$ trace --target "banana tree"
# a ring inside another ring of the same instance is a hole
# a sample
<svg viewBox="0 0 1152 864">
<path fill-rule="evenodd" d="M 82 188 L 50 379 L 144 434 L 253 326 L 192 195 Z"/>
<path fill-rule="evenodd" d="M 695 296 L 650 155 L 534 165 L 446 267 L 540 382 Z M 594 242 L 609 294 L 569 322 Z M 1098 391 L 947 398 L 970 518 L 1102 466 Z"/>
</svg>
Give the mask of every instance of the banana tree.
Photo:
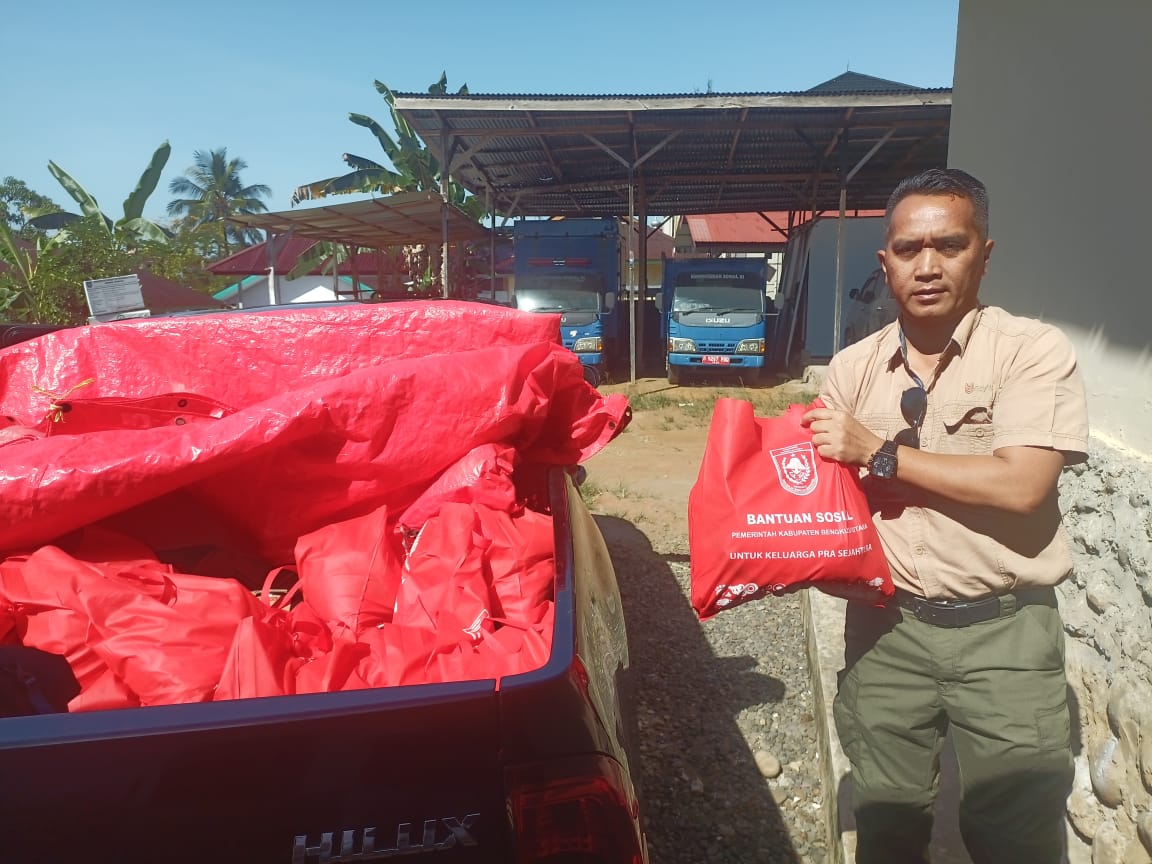
<svg viewBox="0 0 1152 864">
<path fill-rule="evenodd" d="M 47 257 L 51 250 L 63 241 L 64 234 L 47 237 L 38 234 L 33 240 L 18 237 L 5 222 L 0 221 L 0 260 L 5 266 L 0 272 L 0 311 L 16 315 L 19 319 L 36 322 L 52 320 L 58 305 L 53 291 L 37 278 L 41 264 Z"/>
<path fill-rule="evenodd" d="M 353 170 L 349 173 L 304 184 L 295 190 L 291 199 L 292 204 L 339 194 L 366 193 L 391 194 L 404 191 L 440 191 L 441 165 L 395 108 L 395 93 L 381 81 L 374 81 L 375 89 L 385 98 L 395 132 L 395 138 L 377 121 L 363 114 L 351 113 L 348 118 L 355 124 L 369 130 L 380 145 L 391 167 L 366 157 L 345 153 L 341 158 Z M 448 182 L 448 201 L 478 219 L 484 215 L 483 202 L 469 196 L 463 188 L 454 182 Z M 447 95 L 447 77 L 443 72 L 441 78 L 427 89 L 431 95 Z M 456 90 L 456 95 L 468 95 L 467 84 Z"/>
<path fill-rule="evenodd" d="M 98 217 L 110 236 L 128 245 L 134 245 L 142 241 L 166 243 L 169 235 L 165 229 L 153 221 L 143 217 L 144 206 L 157 185 L 171 152 L 170 144 L 166 140 L 155 152 L 133 191 L 124 201 L 122 218 L 114 221 L 102 212 L 96 199 L 68 173 L 50 160 L 48 164 L 49 170 L 72 199 L 79 205 L 81 212 L 75 213 L 58 210 L 30 214 L 26 224 L 36 228 L 65 230 L 79 220 L 89 217 Z"/>
</svg>

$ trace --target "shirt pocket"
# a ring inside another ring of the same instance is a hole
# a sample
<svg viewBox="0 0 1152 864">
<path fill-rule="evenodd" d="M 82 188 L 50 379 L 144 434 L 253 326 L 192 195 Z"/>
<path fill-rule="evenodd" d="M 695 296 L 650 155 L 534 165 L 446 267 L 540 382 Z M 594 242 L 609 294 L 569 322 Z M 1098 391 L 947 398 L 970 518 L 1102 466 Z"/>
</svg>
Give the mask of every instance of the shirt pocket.
<svg viewBox="0 0 1152 864">
<path fill-rule="evenodd" d="M 899 413 L 883 412 L 873 412 L 867 413 L 863 412 L 855 416 L 857 420 L 869 430 L 887 440 L 894 438 L 897 433 L 908 425 Z"/>
<path fill-rule="evenodd" d="M 960 455 L 988 455 L 992 453 L 994 433 L 992 406 L 985 400 L 977 401 L 954 401 L 945 404 L 939 414 L 939 435 L 934 448 L 937 452 Z"/>
</svg>

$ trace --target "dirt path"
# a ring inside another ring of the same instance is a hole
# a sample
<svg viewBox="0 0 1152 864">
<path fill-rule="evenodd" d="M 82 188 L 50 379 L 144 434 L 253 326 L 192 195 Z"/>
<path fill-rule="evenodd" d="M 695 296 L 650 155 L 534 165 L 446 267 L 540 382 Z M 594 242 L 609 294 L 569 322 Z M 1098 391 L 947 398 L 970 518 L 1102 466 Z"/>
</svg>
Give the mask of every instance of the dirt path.
<svg viewBox="0 0 1152 864">
<path fill-rule="evenodd" d="M 610 385 L 599 388 L 606 393 L 626 393 L 633 408 L 633 418 L 628 428 L 601 452 L 586 462 L 588 477 L 583 494 L 594 512 L 627 520 L 643 531 L 656 553 L 687 555 L 687 496 L 697 477 L 715 399 L 722 397 L 750 399 L 761 416 L 779 411 L 792 402 L 806 401 L 814 395 L 812 388 L 797 382 L 754 388 L 703 386 L 671 386 L 663 379 L 646 378 L 631 384 Z"/>
<path fill-rule="evenodd" d="M 798 599 L 792 596 L 751 603 L 700 622 L 689 603 L 688 495 L 697 477 L 715 399 L 721 396 L 750 399 L 761 415 L 775 414 L 790 403 L 809 401 L 811 389 L 797 384 L 751 389 L 699 386 L 673 387 L 659 379 L 644 379 L 633 385 L 613 385 L 600 390 L 628 393 L 634 410 L 631 425 L 601 452 L 586 462 L 587 476 L 582 492 L 607 542 L 618 577 L 628 630 L 638 719 L 638 773 L 652 864 L 823 864 L 826 856 L 811 685 Z M 777 762 L 779 771 L 766 777 L 762 765 Z"/>
</svg>

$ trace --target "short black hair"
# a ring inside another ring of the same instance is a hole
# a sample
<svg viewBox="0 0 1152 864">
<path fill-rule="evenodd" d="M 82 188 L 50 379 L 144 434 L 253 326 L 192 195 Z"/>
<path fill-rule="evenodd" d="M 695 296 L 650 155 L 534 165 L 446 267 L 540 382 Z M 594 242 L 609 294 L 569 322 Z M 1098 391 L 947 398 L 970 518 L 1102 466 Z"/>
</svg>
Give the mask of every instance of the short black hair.
<svg viewBox="0 0 1152 864">
<path fill-rule="evenodd" d="M 951 195 L 966 199 L 972 204 L 975 224 L 984 239 L 988 238 L 989 212 L 988 197 L 985 185 L 975 177 L 962 170 L 953 168 L 931 168 L 901 181 L 890 195 L 886 210 L 886 220 L 890 220 L 895 207 L 905 198 L 912 195 Z"/>
</svg>

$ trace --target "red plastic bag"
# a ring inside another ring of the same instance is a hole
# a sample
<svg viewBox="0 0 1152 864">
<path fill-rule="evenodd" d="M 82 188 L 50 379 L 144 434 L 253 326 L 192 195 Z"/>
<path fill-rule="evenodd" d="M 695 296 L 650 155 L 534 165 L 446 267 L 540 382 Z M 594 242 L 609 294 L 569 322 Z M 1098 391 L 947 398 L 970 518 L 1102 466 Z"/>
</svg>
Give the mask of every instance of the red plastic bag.
<svg viewBox="0 0 1152 864">
<path fill-rule="evenodd" d="M 380 507 L 364 515 L 330 524 L 299 539 L 294 553 L 303 594 L 312 608 L 333 629 L 346 628 L 354 634 L 391 620 L 400 580 L 399 542 L 394 538 L 387 507 Z"/>
<path fill-rule="evenodd" d="M 400 517 L 399 525 L 405 532 L 417 532 L 432 517 L 436 515 L 443 504 L 451 502 L 479 503 L 504 511 L 511 511 L 516 503 L 516 492 L 512 477 L 517 460 L 516 450 L 508 446 L 496 444 L 485 444 L 473 449 L 454 465 L 447 469 Z"/>
<path fill-rule="evenodd" d="M 414 542 L 403 567 L 403 576 L 396 599 L 394 621 L 399 624 L 425 628 L 437 633 L 437 645 L 453 645 L 462 640 L 479 641 L 479 630 L 491 627 L 493 601 L 489 582 L 485 577 L 485 562 L 491 542 L 480 533 L 475 510 L 468 504 L 446 503 L 437 516 L 427 521 Z"/>
<path fill-rule="evenodd" d="M 698 478 L 690 493 L 688 511 L 692 605 L 702 620 L 730 607 L 770 594 L 780 594 L 815 586 L 834 594 L 879 600 L 893 594 L 891 576 L 857 471 L 819 456 L 812 444 L 812 433 L 800 422 L 808 407 L 794 404 L 777 418 L 756 418 L 751 402 L 723 398 L 716 402 Z"/>
<path fill-rule="evenodd" d="M 96 563 L 79 559 L 54 546 L 45 546 L 28 556 L 7 559 L 0 568 L 0 600 L 17 606 L 25 618 L 22 644 L 65 656 L 82 688 L 71 709 L 90 708 L 88 691 L 102 681 L 100 707 L 125 707 L 137 700 L 142 706 L 211 700 L 241 620 L 261 612 L 259 601 L 236 581 L 174 573 L 168 565 L 148 559 Z M 106 705 L 110 693 L 124 698 L 118 706 Z M 117 681 L 106 678 L 109 671 Z"/>
</svg>

